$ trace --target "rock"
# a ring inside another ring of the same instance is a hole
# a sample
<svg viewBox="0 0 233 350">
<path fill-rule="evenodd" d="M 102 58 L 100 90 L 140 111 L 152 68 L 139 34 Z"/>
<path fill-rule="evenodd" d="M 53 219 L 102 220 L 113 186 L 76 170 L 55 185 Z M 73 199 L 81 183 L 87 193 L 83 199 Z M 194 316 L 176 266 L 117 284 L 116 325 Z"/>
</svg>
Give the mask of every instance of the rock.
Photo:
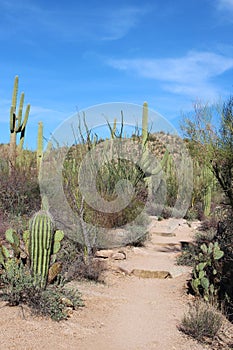
<svg viewBox="0 0 233 350">
<path fill-rule="evenodd" d="M 154 231 L 153 233 L 153 231 L 150 233 L 158 236 L 168 237 L 172 237 L 176 236 L 176 234 L 172 232 L 160 232 Z"/>
<path fill-rule="evenodd" d="M 124 260 L 126 259 L 126 255 L 124 251 L 120 251 L 115 253 L 110 257 L 114 260 Z"/>
<path fill-rule="evenodd" d="M 126 259 L 126 253 L 123 251 L 122 250 L 114 252 L 113 250 L 100 250 L 96 252 L 95 255 L 96 258 L 109 259 L 118 260 L 122 260 Z"/>
<path fill-rule="evenodd" d="M 48 275 L 48 283 L 52 283 L 58 275 L 62 270 L 62 264 L 58 262 L 56 262 L 49 268 Z"/>
<path fill-rule="evenodd" d="M 101 258 L 106 259 L 111 258 L 114 253 L 114 251 L 112 250 L 100 250 L 96 252 L 95 255 L 96 258 Z"/>
<path fill-rule="evenodd" d="M 61 299 L 61 303 L 67 307 L 69 308 L 73 308 L 74 307 L 73 303 L 70 299 L 66 297 L 62 297 Z"/>
<path fill-rule="evenodd" d="M 66 312 L 67 317 L 69 317 L 73 314 L 74 310 L 73 307 L 66 307 L 65 314 Z"/>
<path fill-rule="evenodd" d="M 138 276 L 136 277 L 143 278 L 157 278 L 161 279 L 172 278 L 171 274 L 167 271 L 160 271 L 146 270 L 134 269 L 133 271 L 132 269 L 131 275 Z"/>
</svg>

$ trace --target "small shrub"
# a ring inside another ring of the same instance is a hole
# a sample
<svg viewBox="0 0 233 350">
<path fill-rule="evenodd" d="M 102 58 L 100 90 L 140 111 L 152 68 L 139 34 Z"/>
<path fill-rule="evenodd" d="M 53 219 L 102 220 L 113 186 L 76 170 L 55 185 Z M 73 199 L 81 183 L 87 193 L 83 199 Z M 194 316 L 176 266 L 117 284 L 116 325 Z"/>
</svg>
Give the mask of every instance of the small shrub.
<svg viewBox="0 0 233 350">
<path fill-rule="evenodd" d="M 38 315 L 44 316 L 48 316 L 52 319 L 56 321 L 67 319 L 69 315 L 67 311 L 69 307 L 70 308 L 75 309 L 75 308 L 83 306 L 83 303 L 78 292 L 66 289 L 60 286 L 50 286 L 44 290 L 40 289 L 36 289 L 35 294 L 28 294 L 28 299 L 27 304 L 31 309 L 33 314 Z"/>
<path fill-rule="evenodd" d="M 219 220 L 215 217 L 213 216 L 207 219 L 202 221 L 200 226 L 200 230 L 205 232 L 211 230 L 217 231 L 218 223 Z"/>
<path fill-rule="evenodd" d="M 33 279 L 28 268 L 18 263 L 16 259 L 10 259 L 7 264 L 7 268 L 5 269 L 0 277 L 1 288 L 0 299 L 7 301 L 10 306 L 23 305 L 29 306 L 33 314 L 44 316 L 48 316 L 57 321 L 68 318 L 68 307 L 72 307 L 74 309 L 79 306 L 83 306 L 79 291 L 72 291 L 64 288 L 63 284 L 53 285 L 50 286 L 45 289 L 40 288 L 33 283 Z"/>
<path fill-rule="evenodd" d="M 195 237 L 195 244 L 196 244 L 199 249 L 200 247 L 203 243 L 208 244 L 211 242 L 217 242 L 216 236 L 217 232 L 216 230 L 212 229 L 209 230 L 205 232 L 196 232 Z"/>
<path fill-rule="evenodd" d="M 80 256 L 79 258 L 72 262 L 72 264 L 69 268 L 65 274 L 66 278 L 69 280 L 84 280 L 82 279 L 90 280 L 96 282 L 101 282 L 102 280 L 102 275 L 105 270 L 106 270 L 106 266 L 104 262 L 95 259 L 90 257 L 88 261 L 84 261 L 84 259 Z"/>
<path fill-rule="evenodd" d="M 4 172 L 0 172 L 1 179 L 0 186 L 0 208 L 3 213 L 7 213 L 13 216 L 27 215 L 30 216 L 32 212 L 37 211 L 40 207 L 41 201 L 38 181 L 36 172 L 30 169 L 25 170 L 23 169 L 16 169 L 10 174 Z"/>
<path fill-rule="evenodd" d="M 189 221 L 193 221 L 198 220 L 198 216 L 199 217 L 197 209 L 193 207 L 192 207 L 190 208 L 189 208 L 185 216 L 185 219 Z"/>
<path fill-rule="evenodd" d="M 14 306 L 26 302 L 28 293 L 31 294 L 30 290 L 32 289 L 32 295 L 35 291 L 35 288 L 33 284 L 33 279 L 30 273 L 29 269 L 18 263 L 17 259 L 13 258 L 7 261 L 5 268 L 0 277 L 2 288 L 0 296 L 4 300 L 8 302 L 10 306 Z"/>
<path fill-rule="evenodd" d="M 102 273 L 107 269 L 103 261 L 99 261 L 95 259 L 91 256 L 87 259 L 82 247 L 79 243 L 69 239 L 65 238 L 62 245 L 61 249 L 57 255 L 57 259 L 62 265 L 62 274 L 68 281 L 73 280 L 81 280 L 85 279 L 90 280 L 97 282 L 101 281 Z"/>
<path fill-rule="evenodd" d="M 181 254 L 178 256 L 176 261 L 177 265 L 188 266 L 194 266 L 196 261 L 195 257 L 197 253 L 198 248 L 196 245 L 192 244 L 189 244 L 183 248 Z"/>
<path fill-rule="evenodd" d="M 179 330 L 199 341 L 204 342 L 208 338 L 213 340 L 220 330 L 223 323 L 223 318 L 221 314 L 212 306 L 210 304 L 199 301 L 197 301 L 192 305 L 190 305 L 188 312 L 184 316 L 179 327 Z"/>
</svg>

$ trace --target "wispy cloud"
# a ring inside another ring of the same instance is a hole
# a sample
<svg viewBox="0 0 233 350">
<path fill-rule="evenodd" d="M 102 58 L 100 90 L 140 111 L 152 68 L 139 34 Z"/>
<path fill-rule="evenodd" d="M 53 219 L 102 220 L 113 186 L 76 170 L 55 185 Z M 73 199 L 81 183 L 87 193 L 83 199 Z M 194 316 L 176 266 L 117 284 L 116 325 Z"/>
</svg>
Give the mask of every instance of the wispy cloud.
<svg viewBox="0 0 233 350">
<path fill-rule="evenodd" d="M 233 12 L 233 0 L 217 0 L 217 8 L 220 10 L 229 10 Z"/>
<path fill-rule="evenodd" d="M 115 7 L 111 4 L 108 6 L 99 5 L 99 7 L 92 8 L 88 6 L 83 6 L 77 3 L 73 9 L 72 5 L 67 7 L 59 5 L 55 8 L 49 6 L 49 2 L 44 8 L 41 4 L 25 1 L 22 4 L 13 0 L 0 0 L 0 10 L 2 14 L 2 25 L 0 22 L 0 29 L 4 30 L 5 35 L 19 34 L 27 32 L 27 37 L 35 36 L 39 33 L 61 40 L 76 41 L 76 42 L 88 39 L 97 40 L 116 40 L 125 36 L 133 28 L 137 25 L 142 17 L 147 11 L 146 6 L 126 5 L 118 5 Z"/>
<path fill-rule="evenodd" d="M 177 94 L 185 94 L 191 97 L 198 97 L 201 93 L 204 98 L 212 98 L 217 97 L 219 91 L 212 81 L 212 79 L 233 68 L 233 58 L 210 52 L 204 52 L 190 51 L 183 57 L 175 58 L 153 59 L 114 59 L 108 60 L 108 64 L 117 69 L 130 72 L 141 77 L 153 79 L 159 82 L 164 90 Z"/>
<path fill-rule="evenodd" d="M 119 39 L 127 34 L 131 29 L 137 25 L 140 19 L 144 14 L 147 10 L 134 6 L 129 6 L 125 7 L 119 8 L 114 11 L 107 11 L 102 16 L 106 18 L 103 24 L 103 30 L 106 34 L 102 35 L 102 40 L 114 40 Z"/>
<path fill-rule="evenodd" d="M 220 15 L 219 20 L 220 18 L 221 24 L 231 23 L 229 24 L 233 23 L 233 0 L 216 0 L 214 4 L 217 11 L 218 16 Z"/>
</svg>

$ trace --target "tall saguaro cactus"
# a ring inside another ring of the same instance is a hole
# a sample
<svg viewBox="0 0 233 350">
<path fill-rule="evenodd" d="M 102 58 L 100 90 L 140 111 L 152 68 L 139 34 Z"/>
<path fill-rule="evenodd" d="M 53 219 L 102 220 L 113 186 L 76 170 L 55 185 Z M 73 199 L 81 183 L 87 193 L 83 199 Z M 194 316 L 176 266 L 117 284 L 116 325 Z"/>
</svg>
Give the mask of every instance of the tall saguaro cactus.
<svg viewBox="0 0 233 350">
<path fill-rule="evenodd" d="M 18 88 L 18 83 L 19 79 L 17 75 L 15 78 L 12 97 L 12 104 L 10 110 L 10 168 L 11 170 L 14 166 L 15 167 L 17 152 L 17 147 L 19 151 L 22 150 L 24 141 L 25 133 L 25 131 L 28 119 L 30 110 L 30 104 L 27 105 L 25 113 L 23 118 L 24 93 L 21 93 L 18 111 L 18 114 L 16 111 L 17 102 Z M 19 145 L 17 146 L 17 134 L 20 134 L 20 138 Z"/>
<path fill-rule="evenodd" d="M 39 170 L 41 162 L 42 161 L 43 153 L 43 123 L 41 122 L 38 123 L 38 127 L 37 144 L 37 166 Z"/>
<path fill-rule="evenodd" d="M 146 147 L 148 138 L 148 106 L 147 102 L 144 102 L 143 107 L 142 124 L 142 142 L 143 148 Z"/>
<path fill-rule="evenodd" d="M 203 199 L 203 204 L 204 214 L 205 216 L 209 216 L 211 211 L 211 206 L 212 192 L 214 185 L 214 176 L 210 168 L 206 165 L 203 168 L 202 172 L 202 176 L 204 184 L 205 184 L 204 188 Z"/>
</svg>

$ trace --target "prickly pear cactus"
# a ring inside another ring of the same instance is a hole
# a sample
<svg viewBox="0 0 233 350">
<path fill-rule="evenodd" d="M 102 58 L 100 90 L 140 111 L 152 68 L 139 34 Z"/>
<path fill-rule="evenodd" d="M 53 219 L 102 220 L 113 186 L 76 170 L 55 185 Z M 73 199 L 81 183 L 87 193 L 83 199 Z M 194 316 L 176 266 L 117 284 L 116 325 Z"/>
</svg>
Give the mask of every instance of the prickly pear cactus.
<svg viewBox="0 0 233 350">
<path fill-rule="evenodd" d="M 191 284 L 193 290 L 198 296 L 202 296 L 206 301 L 212 301 L 217 298 L 218 290 L 218 285 L 220 281 L 219 270 L 219 265 L 218 261 L 223 257 L 224 253 L 220 248 L 218 242 L 212 243 L 212 242 L 207 245 L 203 243 L 200 247 L 201 251 L 196 258 L 196 263 L 193 270 L 193 276 Z"/>
</svg>

